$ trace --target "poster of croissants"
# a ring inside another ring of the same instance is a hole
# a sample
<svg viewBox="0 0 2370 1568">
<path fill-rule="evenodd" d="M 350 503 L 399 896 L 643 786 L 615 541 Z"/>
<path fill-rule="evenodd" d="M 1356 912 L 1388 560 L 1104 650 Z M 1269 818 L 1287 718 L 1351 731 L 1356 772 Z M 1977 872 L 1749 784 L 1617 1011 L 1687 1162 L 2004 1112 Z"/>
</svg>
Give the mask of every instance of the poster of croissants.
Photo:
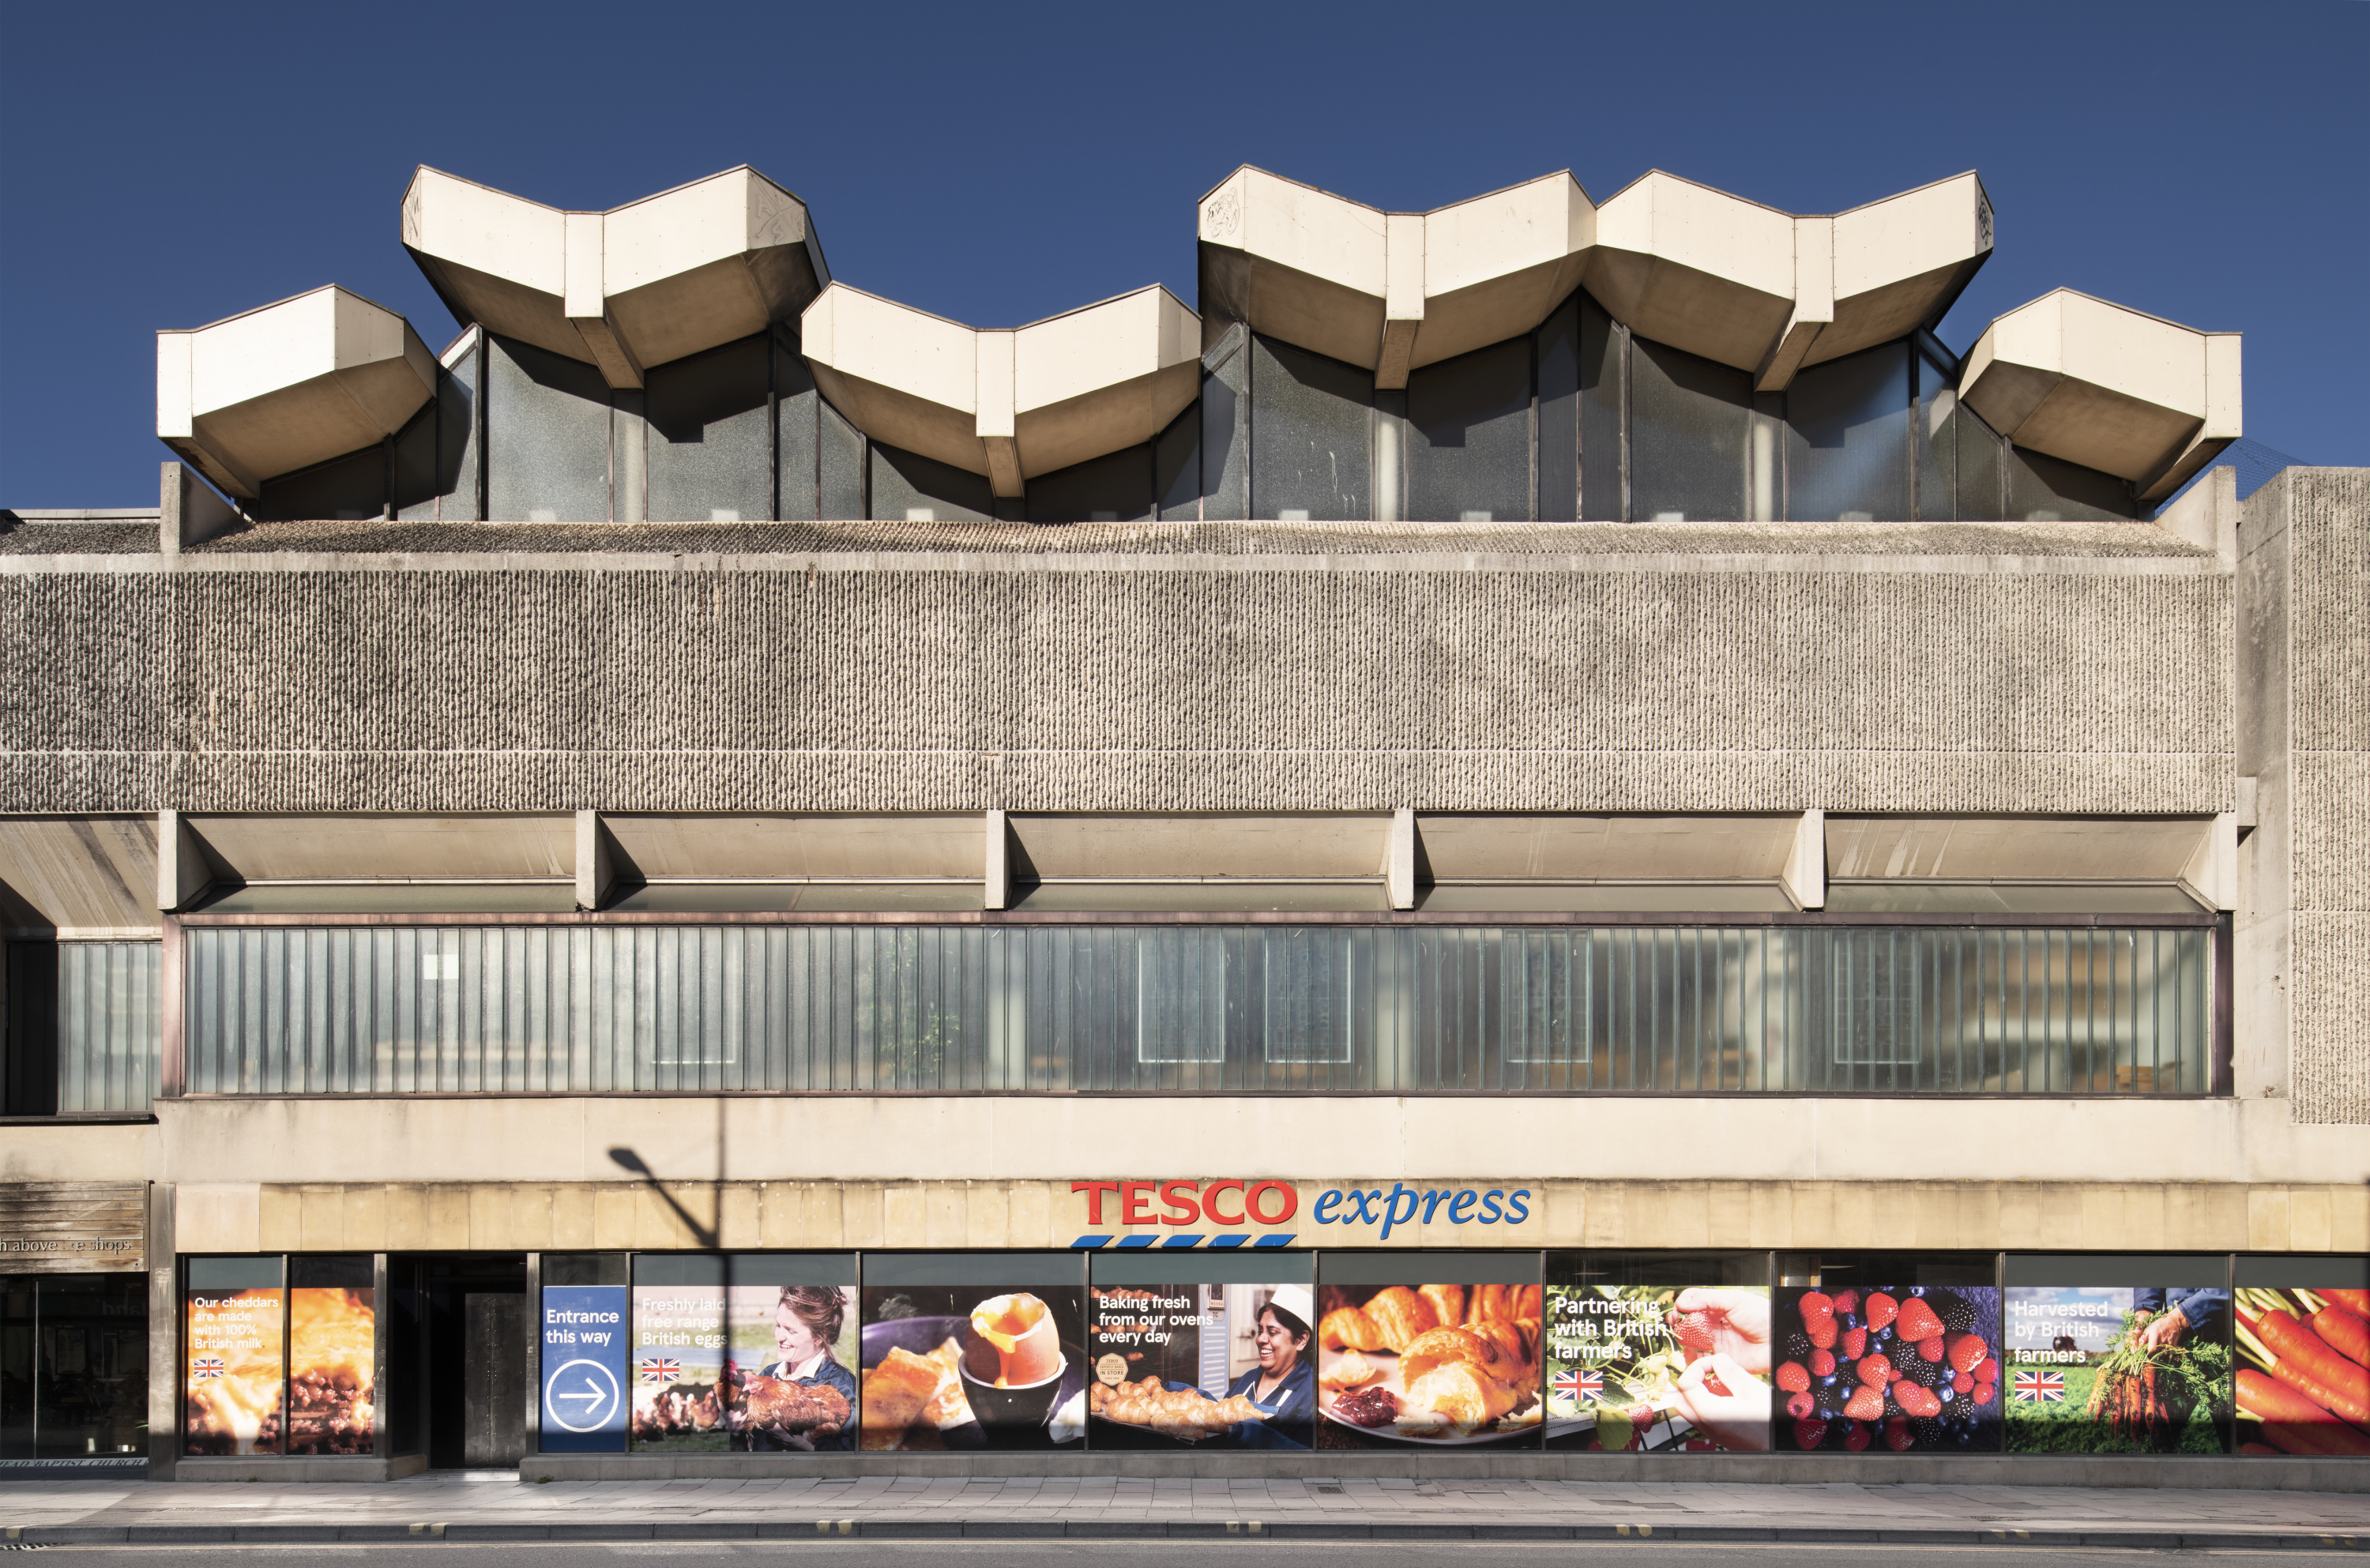
<svg viewBox="0 0 2370 1568">
<path fill-rule="evenodd" d="M 1003 1278 L 973 1284 L 904 1283 L 863 1288 L 860 1442 L 864 1450 L 899 1451 L 1056 1448 L 1084 1442 L 1087 1378 L 1083 1285 L 1076 1274 L 1065 1281 L 1048 1276 L 1016 1284 Z"/>
<path fill-rule="evenodd" d="M 1375 1285 L 1324 1282 L 1328 1260 L 1320 1260 L 1317 1447 L 1327 1448 L 1537 1443 L 1544 1412 L 1541 1392 L 1542 1290 L 1538 1283 L 1420 1283 Z M 1407 1259 L 1411 1273 L 1423 1260 Z"/>
</svg>

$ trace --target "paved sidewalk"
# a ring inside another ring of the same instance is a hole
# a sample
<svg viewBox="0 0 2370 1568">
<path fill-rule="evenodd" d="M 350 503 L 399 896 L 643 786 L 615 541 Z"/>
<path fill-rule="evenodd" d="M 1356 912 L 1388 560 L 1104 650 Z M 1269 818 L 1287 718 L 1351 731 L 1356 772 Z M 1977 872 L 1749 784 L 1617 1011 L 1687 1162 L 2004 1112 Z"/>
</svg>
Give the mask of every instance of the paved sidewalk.
<svg viewBox="0 0 2370 1568">
<path fill-rule="evenodd" d="M 2253 1491 L 1593 1482 L 1550 1481 L 997 1479 L 892 1478 L 525 1482 L 507 1471 L 425 1475 L 380 1484 L 155 1483 L 101 1481 L 0 1482 L 0 1522 L 8 1539 L 31 1542 L 183 1542 L 411 1539 L 504 1540 L 972 1536 L 1582 1539 L 2011 1541 L 2041 1544 L 2345 1547 L 2370 1551 L 2370 1495 Z"/>
</svg>

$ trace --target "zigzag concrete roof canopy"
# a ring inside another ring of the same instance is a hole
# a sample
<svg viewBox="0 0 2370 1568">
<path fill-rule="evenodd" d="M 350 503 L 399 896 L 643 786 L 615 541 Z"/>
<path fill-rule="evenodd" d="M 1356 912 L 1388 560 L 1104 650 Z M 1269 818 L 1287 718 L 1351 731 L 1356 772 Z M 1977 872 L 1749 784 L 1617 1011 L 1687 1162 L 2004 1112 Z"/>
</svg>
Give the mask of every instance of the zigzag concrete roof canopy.
<svg viewBox="0 0 2370 1568">
<path fill-rule="evenodd" d="M 435 392 L 437 361 L 403 317 L 340 287 L 330 285 L 193 329 L 157 332 L 157 435 L 175 452 L 228 493 L 256 499 L 263 481 L 370 446 L 399 431 Z"/>
<path fill-rule="evenodd" d="M 868 436 L 989 478 L 998 497 L 1019 496 L 1026 479 L 1150 440 L 1191 404 L 1199 390 L 1200 319 L 1163 286 L 1152 286 L 1014 329 L 974 329 L 836 282 L 818 296 L 801 317 L 801 347 L 823 396 Z"/>
<path fill-rule="evenodd" d="M 1990 322 L 1961 367 L 1960 396 L 1976 414 L 2019 446 L 2132 480 L 2145 502 L 2170 494 L 2242 433 L 2241 334 L 2201 331 L 2066 289 L 2059 289 Z"/>
<path fill-rule="evenodd" d="M 1389 213 L 1245 166 L 1202 200 L 1199 225 L 1202 296 L 1212 338 L 1232 321 L 1375 372 L 1378 387 L 1403 387 L 1409 371 L 1532 329 L 1575 284 L 1584 283 L 1613 316 L 1644 336 L 1758 374 L 1763 390 L 1781 389 L 1802 365 L 1849 353 L 1939 321 L 1992 249 L 1992 207 L 1973 172 L 1831 216 L 1799 217 L 1655 170 L 1598 207 L 1568 171 L 1422 213 Z"/>
<path fill-rule="evenodd" d="M 830 282 L 828 271 L 805 205 L 779 185 L 744 166 L 603 213 L 561 211 L 424 167 L 418 169 L 403 201 L 403 243 L 457 319 L 598 366 L 612 387 L 640 386 L 644 370 L 764 330 L 770 323 L 792 318 Z"/>
</svg>

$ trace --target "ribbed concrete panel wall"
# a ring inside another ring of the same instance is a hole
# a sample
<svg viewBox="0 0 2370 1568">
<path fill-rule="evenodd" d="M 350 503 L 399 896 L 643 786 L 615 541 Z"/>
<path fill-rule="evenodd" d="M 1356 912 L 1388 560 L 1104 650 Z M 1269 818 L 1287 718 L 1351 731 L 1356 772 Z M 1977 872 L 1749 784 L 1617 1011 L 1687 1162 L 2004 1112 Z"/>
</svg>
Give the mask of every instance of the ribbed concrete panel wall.
<svg viewBox="0 0 2370 1568">
<path fill-rule="evenodd" d="M 2294 985 L 2291 989 L 2292 1095 L 2298 1122 L 2370 1124 L 2370 470 L 2291 468 L 2268 483 L 2272 507 L 2285 507 L 2291 536 L 2288 727 L 2290 749 Z M 2249 521 L 2263 513 L 2250 499 Z"/>
<path fill-rule="evenodd" d="M 2123 527 L 2154 552 L 1886 556 L 1872 529 L 1857 555 L 1774 555 L 1758 537 L 1693 536 L 1694 555 L 1386 553 L 1344 539 L 1333 554 L 899 555 L 730 558 L 713 569 L 657 557 L 219 557 L 201 570 L 52 569 L 0 573 L 0 635 L 9 641 L 0 784 L 10 809 L 44 811 L 1066 810 L 1460 809 L 2135 813 L 2226 811 L 2232 801 L 2230 576 L 2145 525 Z"/>
</svg>

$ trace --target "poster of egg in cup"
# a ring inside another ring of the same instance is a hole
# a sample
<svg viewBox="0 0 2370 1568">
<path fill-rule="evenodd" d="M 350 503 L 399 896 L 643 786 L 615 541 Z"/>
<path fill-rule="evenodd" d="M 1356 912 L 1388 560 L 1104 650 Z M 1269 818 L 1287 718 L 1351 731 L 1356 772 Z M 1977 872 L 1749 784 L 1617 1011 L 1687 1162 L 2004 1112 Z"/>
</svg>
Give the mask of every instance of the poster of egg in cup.
<svg viewBox="0 0 2370 1568">
<path fill-rule="evenodd" d="M 1050 1448 L 1079 1444 L 1085 1435 L 1088 1370 L 1083 1255 L 1076 1253 L 871 1254 L 863 1262 L 859 1443 L 867 1450 L 995 1449 Z"/>
<path fill-rule="evenodd" d="M 1318 1448 L 1356 1448 L 1538 1444 L 1544 1413 L 1541 1387 L 1543 1303 L 1538 1253 L 1323 1253 L 1318 1260 Z"/>
</svg>

